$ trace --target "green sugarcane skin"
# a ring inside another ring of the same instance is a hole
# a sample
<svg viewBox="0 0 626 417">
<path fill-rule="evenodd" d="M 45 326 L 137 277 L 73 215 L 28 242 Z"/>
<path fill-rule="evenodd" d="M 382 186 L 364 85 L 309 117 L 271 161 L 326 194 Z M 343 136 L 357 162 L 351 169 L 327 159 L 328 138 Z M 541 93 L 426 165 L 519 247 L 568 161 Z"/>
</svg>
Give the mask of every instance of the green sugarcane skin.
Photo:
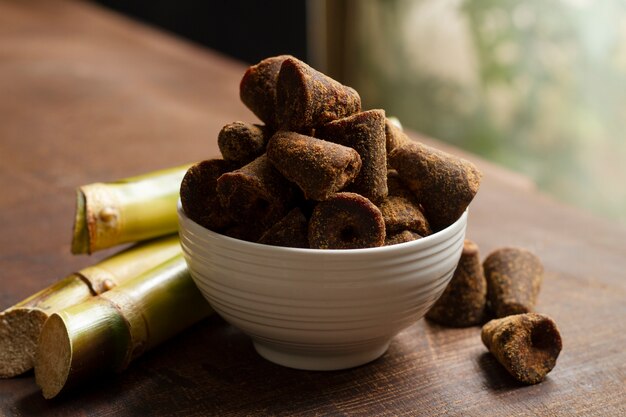
<svg viewBox="0 0 626 417">
<path fill-rule="evenodd" d="M 10 308 L 36 309 L 46 312 L 54 312 L 79 303 L 106 290 L 105 286 L 112 284 L 110 288 L 123 283 L 151 269 L 181 252 L 178 236 L 173 235 L 139 244 L 107 258 L 92 266 L 87 267 L 57 282 L 22 301 Z M 108 278 L 112 283 L 105 282 Z"/>
<path fill-rule="evenodd" d="M 114 370 L 119 370 L 124 366 L 127 346 L 130 344 L 131 338 L 127 323 L 115 307 L 107 300 L 95 297 L 86 302 L 76 305 L 52 315 L 44 325 L 42 332 L 42 341 L 45 337 L 44 333 L 46 327 L 52 325 L 55 320 L 60 320 L 65 328 L 67 337 L 66 342 L 70 347 L 70 366 L 63 375 L 65 383 L 71 385 L 76 381 L 80 381 L 86 378 L 104 374 Z M 35 368 L 36 375 L 38 366 L 36 361 Z M 53 346 L 50 352 L 54 352 Z M 71 381 L 67 380 L 71 377 Z"/>
<path fill-rule="evenodd" d="M 120 372 L 145 351 L 155 346 L 209 315 L 212 310 L 193 282 L 181 253 L 153 269 L 97 297 L 54 314 L 43 327 L 35 371 L 37 382 L 44 390 L 46 398 L 54 397 L 58 392 L 51 392 L 39 376 L 50 372 L 65 350 L 54 345 L 48 346 L 43 341 L 47 339 L 47 326 L 54 320 L 61 320 L 66 330 L 67 340 L 71 354 L 69 366 L 61 377 L 56 377 L 64 381 L 63 391 L 87 378 L 109 371 Z"/>
<path fill-rule="evenodd" d="M 186 263 L 182 254 L 161 265 L 145 275 L 135 278 L 124 285 L 105 294 L 104 297 L 118 304 L 122 312 L 131 325 L 145 325 L 148 335 L 144 346 L 139 346 L 137 351 L 131 355 L 133 359 L 146 350 L 159 344 L 208 315 L 212 311 L 207 301 L 202 295 L 191 278 Z M 126 310 L 124 300 L 131 300 L 132 304 Z M 138 344 L 144 343 L 141 339 Z"/>
<path fill-rule="evenodd" d="M 140 241 L 176 232 L 178 226 L 176 208 L 181 181 L 190 165 L 178 167 L 154 172 L 109 183 L 97 183 L 80 187 L 77 191 L 76 213 L 73 233 L 72 252 L 76 254 L 93 252 L 123 243 Z"/>
<path fill-rule="evenodd" d="M 93 295 L 91 289 L 84 281 L 83 277 L 76 272 L 54 283 L 48 287 L 20 302 L 7 310 L 21 309 L 30 310 L 37 309 L 45 313 L 51 312 L 65 308 L 89 298 Z"/>
<path fill-rule="evenodd" d="M 3 361 L 0 365 L 0 378 L 13 377 L 33 368 L 33 361 L 38 337 L 46 319 L 53 313 L 83 302 L 114 287 L 142 274 L 174 256 L 182 253 L 177 234 L 142 243 L 105 259 L 94 265 L 83 269 L 62 279 L 6 310 L 0 313 L 0 357 Z"/>
<path fill-rule="evenodd" d="M 182 253 L 177 233 L 168 236 L 154 239 L 137 244 L 126 250 L 116 254 L 92 266 L 85 268 L 78 272 L 85 280 L 89 282 L 92 289 L 95 294 L 100 294 L 110 289 L 142 274 L 174 256 Z"/>
</svg>

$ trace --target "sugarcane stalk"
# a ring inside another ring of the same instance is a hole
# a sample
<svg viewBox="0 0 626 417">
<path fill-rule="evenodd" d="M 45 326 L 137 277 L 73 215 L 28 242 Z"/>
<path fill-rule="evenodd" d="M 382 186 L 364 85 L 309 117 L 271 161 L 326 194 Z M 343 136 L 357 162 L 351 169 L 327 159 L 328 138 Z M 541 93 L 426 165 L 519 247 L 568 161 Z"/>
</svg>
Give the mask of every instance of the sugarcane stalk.
<svg viewBox="0 0 626 417">
<path fill-rule="evenodd" d="M 43 326 L 36 356 L 35 367 L 36 383 L 41 387 L 44 397 L 49 399 L 85 380 L 110 372 L 120 372 L 127 368 L 132 361 L 146 351 L 209 315 L 212 310 L 191 279 L 183 256 L 179 255 L 144 274 L 99 296 L 51 315 Z"/>
<path fill-rule="evenodd" d="M 55 312 L 86 300 L 113 288 L 139 275 L 181 252 L 179 241 L 176 234 L 137 245 L 105 259 L 94 265 L 73 273 L 4 311 L 0 315 L 0 378 L 10 378 L 32 369 L 37 342 L 42 327 L 47 318 Z"/>
<path fill-rule="evenodd" d="M 182 179 L 190 165 L 157 171 L 134 177 L 107 183 L 95 183 L 78 187 L 76 194 L 76 209 L 71 250 L 75 254 L 92 253 L 98 250 L 115 246 L 119 244 L 139 241 L 172 233 L 177 230 L 176 204 Z"/>
</svg>

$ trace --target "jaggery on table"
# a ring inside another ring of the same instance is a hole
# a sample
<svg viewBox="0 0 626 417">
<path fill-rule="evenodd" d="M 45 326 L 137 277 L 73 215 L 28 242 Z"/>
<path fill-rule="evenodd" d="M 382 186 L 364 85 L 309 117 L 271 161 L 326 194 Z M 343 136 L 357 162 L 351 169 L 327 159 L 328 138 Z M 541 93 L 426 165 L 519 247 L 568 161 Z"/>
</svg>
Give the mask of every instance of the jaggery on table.
<svg viewBox="0 0 626 417">
<path fill-rule="evenodd" d="M 527 180 L 468 154 L 485 173 L 483 185 L 470 211 L 468 237 L 478 243 L 483 255 L 504 244 L 523 246 L 536 252 L 545 263 L 546 275 L 537 310 L 551 315 L 560 326 L 565 345 L 555 369 L 541 385 L 519 386 L 495 361 L 480 343 L 479 328 L 449 329 L 421 321 L 402 332 L 382 358 L 365 366 L 337 372 L 309 372 L 287 369 L 265 361 L 255 353 L 249 339 L 217 317 L 209 318 L 137 360 L 125 373 L 87 384 L 79 390 L 51 401 L 43 400 L 31 374 L 0 382 L 0 416 L 52 415 L 57 416 L 219 415 L 460 415 L 626 416 L 626 229 L 558 203 L 536 191 Z M 112 180 L 218 155 L 216 135 L 223 124 L 236 120 L 255 120 L 238 99 L 238 84 L 245 65 L 179 40 L 86 3 L 41 0 L 35 1 L 1 0 L 0 13 L 0 309 L 4 309 L 65 275 L 104 257 L 108 252 L 76 257 L 69 254 L 75 187 L 90 182 Z M 456 153 L 462 152 L 426 138 L 422 139 Z"/>
</svg>

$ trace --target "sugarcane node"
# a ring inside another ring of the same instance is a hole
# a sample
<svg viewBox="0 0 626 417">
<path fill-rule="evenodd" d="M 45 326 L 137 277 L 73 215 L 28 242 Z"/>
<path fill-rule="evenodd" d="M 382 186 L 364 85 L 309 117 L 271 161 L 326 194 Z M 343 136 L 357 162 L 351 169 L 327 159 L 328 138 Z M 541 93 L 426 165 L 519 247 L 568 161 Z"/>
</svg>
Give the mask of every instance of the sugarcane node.
<svg viewBox="0 0 626 417">
<path fill-rule="evenodd" d="M 159 237 L 176 232 L 178 226 L 176 208 L 181 181 L 190 164 L 153 172 L 138 176 L 105 183 L 99 182 L 80 186 L 76 192 L 76 211 L 74 223 L 71 250 L 73 254 L 88 254 L 125 243 L 137 242 Z"/>
<path fill-rule="evenodd" d="M 119 212 L 113 207 L 103 207 L 99 212 L 99 220 L 108 225 L 109 225 L 109 227 L 113 225 L 118 221 L 119 217 Z"/>
<path fill-rule="evenodd" d="M 103 286 L 105 291 L 108 291 L 114 288 L 116 284 L 110 279 L 105 279 L 103 282 Z"/>
<path fill-rule="evenodd" d="M 56 282 L 6 310 L 0 314 L 0 378 L 9 378 L 23 373 L 33 368 L 37 344 L 43 326 L 49 316 L 90 299 L 97 295 L 108 291 L 117 285 L 128 281 L 160 264 L 164 260 L 181 253 L 181 249 L 177 236 L 173 235 L 167 237 L 153 240 L 136 245 L 102 260 L 96 264 L 82 269 Z"/>
</svg>

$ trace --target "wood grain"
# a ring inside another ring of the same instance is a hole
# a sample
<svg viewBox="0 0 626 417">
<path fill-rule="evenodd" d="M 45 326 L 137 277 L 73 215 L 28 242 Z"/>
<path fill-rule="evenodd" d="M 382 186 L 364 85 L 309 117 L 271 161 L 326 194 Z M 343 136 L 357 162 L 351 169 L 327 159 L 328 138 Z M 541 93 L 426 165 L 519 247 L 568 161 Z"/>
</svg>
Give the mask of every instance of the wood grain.
<svg viewBox="0 0 626 417">
<path fill-rule="evenodd" d="M 521 386 L 508 376 L 481 344 L 478 327 L 451 330 L 421 320 L 396 337 L 387 353 L 376 362 L 350 370 L 334 372 L 304 372 L 273 365 L 256 355 L 248 338 L 215 316 L 138 359 L 125 373 L 92 383 L 50 402 L 43 400 L 31 374 L 0 382 L 0 415 L 13 416 L 47 415 L 55 416 L 218 415 L 347 415 L 570 416 L 626 416 L 626 230 L 558 203 L 536 192 L 527 180 L 468 154 L 485 173 L 483 185 L 470 209 L 468 236 L 479 244 L 483 258 L 496 247 L 515 244 L 535 251 L 545 263 L 546 275 L 537 310 L 553 317 L 560 327 L 565 345 L 555 369 L 541 385 Z M 111 180 L 217 155 L 216 136 L 222 125 L 236 120 L 257 121 L 238 99 L 238 84 L 244 69 L 243 65 L 84 3 L 60 1 L 29 1 L 1 0 L 0 5 L 0 275 L 0 309 L 4 309 L 59 278 L 106 255 L 71 257 L 69 247 L 75 187 L 86 183 Z M 426 137 L 419 139 L 459 154 L 465 154 Z"/>
</svg>

